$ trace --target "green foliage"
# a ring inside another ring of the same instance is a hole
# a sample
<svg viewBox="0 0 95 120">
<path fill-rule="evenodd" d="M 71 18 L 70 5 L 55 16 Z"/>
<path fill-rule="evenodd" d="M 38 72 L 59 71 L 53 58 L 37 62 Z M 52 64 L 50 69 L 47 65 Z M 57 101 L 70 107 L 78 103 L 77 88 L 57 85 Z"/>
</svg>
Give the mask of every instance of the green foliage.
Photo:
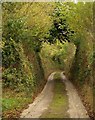
<svg viewBox="0 0 95 120">
<path fill-rule="evenodd" d="M 23 18 L 19 17 L 21 16 L 18 17 L 16 16 L 17 12 L 17 10 L 21 8 L 22 4 L 20 3 L 21 4 L 16 3 L 18 4 L 12 3 L 4 3 L 2 4 L 3 12 L 2 17 L 3 21 L 2 19 L 3 23 L 2 21 L 3 27 L 3 31 L 2 36 L 6 39 L 8 40 L 13 39 L 17 42 L 19 42 L 21 40 L 24 27 L 23 29 L 23 27 L 24 23 Z"/>
<path fill-rule="evenodd" d="M 12 39 L 6 40 L 4 39 L 2 40 L 4 44 L 2 50 L 2 54 L 3 62 L 2 60 L 3 67 L 7 68 L 10 67 L 18 67 L 18 66 L 20 63 L 21 62 L 19 52 L 20 49 L 14 40 Z M 20 65 L 19 67 L 21 67 Z"/>
<path fill-rule="evenodd" d="M 6 23 L 7 24 L 5 24 L 3 29 L 5 30 L 3 31 L 7 31 L 3 34 L 3 36 L 5 39 L 11 39 L 9 38 L 15 39 L 16 43 L 17 42 L 21 41 L 19 40 L 22 39 L 23 25 L 22 20 L 21 19 L 17 19 L 11 18 L 13 19 L 8 19 Z"/>
<path fill-rule="evenodd" d="M 21 41 L 28 41 L 31 46 L 34 50 L 34 51 L 39 52 L 40 50 L 41 42 L 42 42 L 44 37 L 46 36 L 47 32 L 49 29 L 52 23 L 51 16 L 50 17 L 50 12 L 52 13 L 54 8 L 54 4 L 46 3 L 3 3 L 3 32 L 3 36 L 5 39 L 9 39 L 11 38 L 15 40 L 16 42 Z M 19 12 L 18 10 L 19 8 Z"/>
<path fill-rule="evenodd" d="M 68 72 L 72 63 L 73 58 L 75 53 L 76 48 L 74 44 L 72 43 L 65 42 L 64 44 L 57 40 L 58 41 L 54 44 L 50 44 L 48 41 L 48 43 L 44 43 L 42 44 L 42 48 L 41 53 L 42 59 L 47 59 L 51 62 L 54 67 L 55 65 L 55 69 L 65 70 L 68 74 Z M 48 66 L 46 68 L 50 66 L 46 63 L 45 63 L 46 65 L 44 66 Z"/>
<path fill-rule="evenodd" d="M 63 12 L 63 5 L 61 3 L 57 3 L 55 10 L 55 12 L 53 14 L 53 24 L 50 30 L 49 31 L 49 35 L 48 40 L 51 44 L 52 43 L 56 42 L 57 38 L 62 44 L 65 40 L 66 43 L 66 41 L 70 42 L 70 38 L 74 33 L 74 31 L 71 31 L 67 22 L 66 21 L 66 17 L 64 17 L 66 13 L 65 12 L 64 10 Z"/>
<path fill-rule="evenodd" d="M 37 94 L 38 89 L 40 90 L 42 85 L 44 85 L 45 81 L 43 81 L 46 74 L 44 72 L 48 71 L 48 75 L 52 70 L 65 70 L 67 74 L 71 73 L 70 77 L 74 81 L 80 86 L 85 85 L 82 83 L 89 83 L 90 87 L 92 84 L 93 58 L 94 53 L 93 52 L 93 44 L 94 38 L 92 33 L 93 21 L 93 10 L 92 12 L 93 3 L 86 3 L 80 2 L 76 4 L 72 3 L 73 2 L 67 3 L 69 2 L 62 3 L 64 2 L 56 3 L 38 3 L 34 2 L 30 3 L 17 3 L 3 2 L 2 5 L 3 10 L 2 19 L 3 17 L 2 24 L 3 31 L 2 38 L 3 36 L 2 43 L 0 41 L 0 48 L 2 48 L 2 67 L 3 75 L 2 73 L 3 81 L 3 85 L 4 89 L 9 88 L 18 92 L 23 91 L 29 95 L 31 91 L 31 95 L 35 90 Z M 16 105 L 9 100 L 8 103 L 14 106 Z M 10 106 L 4 105 L 5 109 L 7 109 L 6 106 L 10 108 Z M 7 100 L 3 100 L 6 105 Z M 74 56 L 75 54 L 75 59 Z M 71 67 L 71 72 L 70 70 Z M 74 62 L 73 59 L 74 58 Z M 73 60 L 73 64 L 72 63 Z"/>
<path fill-rule="evenodd" d="M 74 70 L 75 72 L 76 70 L 76 75 L 75 80 L 77 76 L 77 80 L 79 77 L 79 81 L 85 81 L 86 78 L 90 79 L 92 79 L 87 76 L 91 76 L 92 75 L 88 72 L 90 71 L 91 73 L 92 69 L 91 67 L 92 67 L 91 63 L 92 65 L 92 61 L 91 58 L 92 60 L 93 50 L 92 52 L 93 47 L 91 46 L 93 46 L 92 39 L 92 21 L 93 23 L 92 15 L 93 11 L 92 13 L 92 5 L 94 4 L 90 3 L 79 3 L 76 5 L 74 5 L 75 4 L 71 3 L 69 4 L 68 5 L 68 6 L 70 9 L 67 15 L 67 20 L 70 26 L 71 29 L 72 27 L 75 32 L 74 36 L 73 37 L 73 41 L 77 48 L 75 57 Z M 75 73 L 72 74 L 75 75 Z M 82 10 L 82 15 L 81 13 Z M 73 24 L 72 22 L 73 20 Z M 86 14 L 87 13 L 89 14 Z M 72 73 L 72 70 L 71 71 Z"/>
<path fill-rule="evenodd" d="M 40 84 L 42 84 L 42 80 L 44 84 L 43 78 L 44 79 L 44 71 L 42 66 L 42 62 L 41 59 L 38 53 L 35 53 L 35 61 L 33 62 L 34 64 L 33 65 L 34 67 L 33 66 L 34 69 L 33 72 L 34 72 L 34 76 L 35 76 L 35 84 L 36 84 L 36 86 L 39 86 L 40 87 Z M 35 62 L 35 63 L 34 62 Z"/>
<path fill-rule="evenodd" d="M 33 87 L 33 78 L 30 71 L 31 67 L 30 66 L 28 63 L 27 59 L 25 59 L 25 58 L 21 44 L 16 44 L 14 40 L 10 40 L 10 42 L 7 42 L 6 40 L 5 45 L 2 50 L 3 50 L 2 54 L 3 64 L 2 63 L 3 67 L 3 73 L 2 78 L 3 76 L 4 87 L 9 87 L 13 89 L 16 89 L 16 91 L 22 91 L 26 89 L 27 88 L 28 88 L 27 91 L 28 89 L 27 93 L 31 88 L 31 92 L 32 91 L 31 87 Z M 27 64 L 29 67 L 26 68 Z M 27 74 L 24 72 L 28 72 Z M 28 71 L 25 70 L 28 69 Z"/>
<path fill-rule="evenodd" d="M 44 78 L 44 74 L 39 55 L 37 52 L 39 52 L 41 48 L 41 42 L 42 42 L 44 37 L 46 34 L 52 23 L 50 15 L 50 12 L 53 12 L 54 6 L 53 4 L 45 3 L 47 4 L 41 3 L 43 4 L 37 3 L 6 3 L 6 2 L 2 4 L 3 12 L 3 35 L 2 33 L 3 41 L 3 47 L 2 51 L 3 65 L 2 63 L 3 69 L 3 76 L 4 86 L 9 87 L 17 88 L 20 89 L 20 85 L 22 86 L 21 88 L 24 89 L 24 87 L 29 90 L 30 88 L 32 91 L 31 87 L 33 87 L 33 84 L 38 84 L 40 83 L 35 81 L 40 80 Z M 35 52 L 34 57 L 35 55 L 35 64 L 34 62 L 31 69 L 31 67 L 30 60 L 29 62 L 24 52 L 25 52 L 23 48 L 23 44 L 26 44 L 26 42 L 30 49 L 30 50 Z M 34 72 L 33 70 L 34 68 Z M 26 88 L 25 86 L 26 84 Z"/>
</svg>

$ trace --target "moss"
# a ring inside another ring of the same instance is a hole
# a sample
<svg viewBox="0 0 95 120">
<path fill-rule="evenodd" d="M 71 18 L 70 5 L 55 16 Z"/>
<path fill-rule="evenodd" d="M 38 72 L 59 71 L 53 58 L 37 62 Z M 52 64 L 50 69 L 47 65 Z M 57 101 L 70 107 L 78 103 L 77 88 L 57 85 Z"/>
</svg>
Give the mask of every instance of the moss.
<svg viewBox="0 0 95 120">
<path fill-rule="evenodd" d="M 68 116 L 69 116 L 67 112 L 68 108 L 68 101 L 66 93 L 65 86 L 62 82 L 60 78 L 60 76 L 58 72 L 56 75 L 55 73 L 54 79 L 55 77 L 55 82 L 54 95 L 53 99 L 48 109 L 48 110 L 45 111 L 41 117 L 42 118 L 68 118 Z"/>
</svg>

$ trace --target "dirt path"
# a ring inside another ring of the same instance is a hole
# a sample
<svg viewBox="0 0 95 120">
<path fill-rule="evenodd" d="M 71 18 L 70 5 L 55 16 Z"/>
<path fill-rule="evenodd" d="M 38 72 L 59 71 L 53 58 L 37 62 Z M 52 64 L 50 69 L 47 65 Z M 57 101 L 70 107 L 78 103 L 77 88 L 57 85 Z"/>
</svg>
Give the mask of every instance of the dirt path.
<svg viewBox="0 0 95 120">
<path fill-rule="evenodd" d="M 21 117 L 22 118 L 39 118 L 43 112 L 44 111 L 48 108 L 49 105 L 52 100 L 53 96 L 53 90 L 54 84 L 53 77 L 55 73 L 55 72 L 51 74 L 48 79 L 47 83 L 44 88 L 40 95 L 38 95 L 38 96 L 34 101 L 33 103 L 29 105 L 28 109 L 26 109 L 22 112 Z"/>
<path fill-rule="evenodd" d="M 80 101 L 80 97 L 79 97 L 77 92 L 75 88 L 72 83 L 68 80 L 67 80 L 63 74 L 64 73 L 61 73 L 61 77 L 62 77 L 64 84 L 65 82 L 68 97 L 69 101 L 69 110 L 68 111 L 70 115 L 70 118 L 89 118 L 87 114 L 87 111 L 86 111 L 84 106 L 83 105 L 81 99 Z"/>
<path fill-rule="evenodd" d="M 38 95 L 38 96 L 34 101 L 33 103 L 29 105 L 28 109 L 24 110 L 21 115 L 21 118 L 39 118 L 46 109 L 48 109 L 49 106 L 53 99 L 53 95 L 54 83 L 53 77 L 56 72 L 55 72 L 51 74 L 48 79 L 47 83 L 44 88 L 40 95 Z M 63 72 L 60 73 L 62 79 L 66 86 L 67 93 L 69 102 L 69 110 L 67 111 L 71 119 L 72 118 L 89 118 L 88 114 L 87 116 L 87 110 L 86 112 L 84 105 L 83 107 L 82 101 L 81 101 L 75 88 L 72 83 L 68 80 L 66 78 L 63 74 Z"/>
</svg>

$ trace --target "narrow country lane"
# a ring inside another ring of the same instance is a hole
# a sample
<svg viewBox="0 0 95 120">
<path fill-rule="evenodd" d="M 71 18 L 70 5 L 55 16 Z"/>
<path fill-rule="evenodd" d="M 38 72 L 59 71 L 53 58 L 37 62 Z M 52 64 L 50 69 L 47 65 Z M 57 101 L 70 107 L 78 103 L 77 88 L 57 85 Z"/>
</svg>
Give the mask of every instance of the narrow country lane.
<svg viewBox="0 0 95 120">
<path fill-rule="evenodd" d="M 43 112 L 47 109 L 49 105 L 52 100 L 53 96 L 53 90 L 54 84 L 53 77 L 55 73 L 55 72 L 51 74 L 48 79 L 47 83 L 44 88 L 40 95 L 35 99 L 33 103 L 29 105 L 28 109 L 26 109 L 22 112 L 21 117 L 22 118 L 39 118 Z"/>
<path fill-rule="evenodd" d="M 79 96 L 78 95 L 78 94 L 75 88 L 72 83 L 68 80 L 66 78 L 64 81 L 65 76 L 64 76 L 63 72 L 61 72 L 61 76 L 63 80 L 64 84 L 65 82 L 68 97 L 69 101 L 69 108 L 68 113 L 69 111 L 70 118 L 89 118 L 88 114 L 87 116 L 87 111 L 85 109 L 85 107 L 84 107 L 82 102 Z"/>
<path fill-rule="evenodd" d="M 51 74 L 48 79 L 47 83 L 44 88 L 40 95 L 35 99 L 33 103 L 29 105 L 29 107 L 22 112 L 21 117 L 22 118 L 40 118 L 41 115 L 48 109 L 51 102 L 52 102 L 54 93 L 53 94 L 54 84 L 54 76 L 56 72 L 55 72 Z M 62 71 L 60 74 L 60 75 L 64 84 L 65 84 L 68 97 L 69 104 L 69 108 L 68 111 L 67 111 L 71 119 L 72 118 L 89 118 L 89 115 L 88 117 L 87 112 L 84 106 L 83 105 L 81 100 L 75 88 L 72 83 L 68 80 L 66 78 L 64 74 L 63 73 Z"/>
<path fill-rule="evenodd" d="M 35 119 L 60 119 L 73 119 L 77 118 L 78 119 L 83 118 L 89 120 L 95 119 L 95 111 L 93 103 L 93 99 L 95 96 L 95 46 L 95 31 L 94 27 L 95 17 L 95 0 L 92 0 L 92 2 L 87 2 L 87 0 L 70 0 L 56 0 L 58 1 L 44 0 L 37 1 L 35 0 L 18 0 L 22 2 L 16 2 L 17 0 L 1 0 L 0 9 L 1 16 L 0 19 L 0 35 L 1 35 L 0 46 L 1 51 L 0 54 L 0 85 L 1 89 L 0 96 L 0 104 L 1 102 L 0 111 L 1 119 L 23 119 L 21 118 L 28 119 L 26 118 Z"/>
</svg>

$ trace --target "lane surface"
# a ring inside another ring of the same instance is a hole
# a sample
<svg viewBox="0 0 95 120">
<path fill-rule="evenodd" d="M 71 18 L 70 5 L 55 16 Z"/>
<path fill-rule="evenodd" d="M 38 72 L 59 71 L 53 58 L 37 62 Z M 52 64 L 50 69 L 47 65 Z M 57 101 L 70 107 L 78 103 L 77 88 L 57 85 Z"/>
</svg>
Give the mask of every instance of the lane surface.
<svg viewBox="0 0 95 120">
<path fill-rule="evenodd" d="M 42 114 L 48 107 L 53 98 L 53 94 L 54 82 L 53 77 L 55 73 L 55 72 L 51 74 L 48 78 L 48 80 L 43 90 L 40 95 L 37 95 L 39 96 L 35 99 L 33 103 L 28 106 L 30 107 L 26 109 L 22 112 L 21 117 L 22 118 L 39 118 Z"/>
<path fill-rule="evenodd" d="M 34 101 L 33 103 L 29 105 L 29 107 L 22 112 L 21 117 L 22 118 L 39 118 L 43 113 L 44 111 L 45 113 L 46 108 L 47 110 L 49 106 L 53 99 L 53 95 L 54 95 L 53 91 L 54 87 L 54 78 L 53 80 L 54 75 L 57 72 L 52 73 L 48 78 L 48 80 L 43 90 Z M 89 118 L 89 115 L 88 117 L 87 112 L 79 96 L 78 95 L 78 94 L 75 88 L 72 83 L 68 80 L 66 78 L 64 74 L 63 73 L 63 72 L 60 73 L 63 83 L 64 84 L 65 84 L 67 92 L 69 104 L 69 110 L 67 111 L 69 114 L 71 119 L 72 118 Z"/>
<path fill-rule="evenodd" d="M 69 101 L 69 110 L 68 111 L 70 115 L 70 118 L 89 118 L 89 115 L 88 117 L 87 112 L 84 106 L 83 105 L 83 104 L 79 96 L 78 95 L 78 94 L 75 88 L 72 83 L 68 80 L 66 78 L 63 73 L 62 71 L 61 74 L 61 79 L 62 77 L 64 84 L 65 82 L 68 97 Z"/>
</svg>

